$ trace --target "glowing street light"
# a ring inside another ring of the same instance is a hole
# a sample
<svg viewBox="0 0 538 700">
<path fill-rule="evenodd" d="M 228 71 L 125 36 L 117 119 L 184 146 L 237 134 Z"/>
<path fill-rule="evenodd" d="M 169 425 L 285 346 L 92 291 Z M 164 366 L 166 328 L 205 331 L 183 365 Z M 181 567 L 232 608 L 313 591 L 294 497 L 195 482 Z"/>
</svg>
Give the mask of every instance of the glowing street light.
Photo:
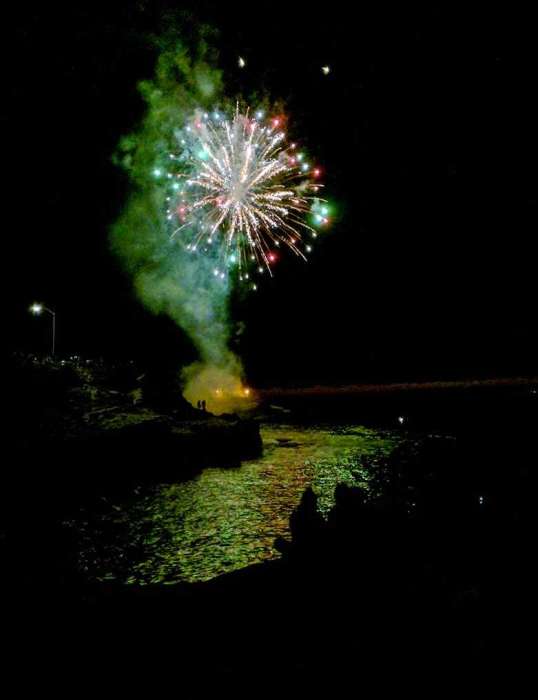
<svg viewBox="0 0 538 700">
<path fill-rule="evenodd" d="M 38 303 L 35 303 L 30 306 L 30 311 L 33 315 L 40 316 L 44 311 L 50 314 L 52 318 L 52 354 L 54 357 L 55 351 L 56 322 L 55 318 L 56 316 L 55 312 L 50 309 L 42 304 Z"/>
</svg>

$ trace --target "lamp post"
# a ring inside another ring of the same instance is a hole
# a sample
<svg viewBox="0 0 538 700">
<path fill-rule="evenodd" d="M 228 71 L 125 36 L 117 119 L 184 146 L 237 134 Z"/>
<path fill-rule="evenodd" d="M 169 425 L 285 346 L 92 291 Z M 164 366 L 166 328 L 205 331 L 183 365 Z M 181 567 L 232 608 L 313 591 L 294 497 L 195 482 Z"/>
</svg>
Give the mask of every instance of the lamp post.
<svg viewBox="0 0 538 700">
<path fill-rule="evenodd" d="M 30 312 L 36 316 L 41 315 L 43 311 L 47 312 L 51 315 L 52 319 L 52 356 L 54 356 L 55 352 L 56 323 L 56 313 L 42 304 L 38 303 L 34 303 L 30 308 Z"/>
</svg>

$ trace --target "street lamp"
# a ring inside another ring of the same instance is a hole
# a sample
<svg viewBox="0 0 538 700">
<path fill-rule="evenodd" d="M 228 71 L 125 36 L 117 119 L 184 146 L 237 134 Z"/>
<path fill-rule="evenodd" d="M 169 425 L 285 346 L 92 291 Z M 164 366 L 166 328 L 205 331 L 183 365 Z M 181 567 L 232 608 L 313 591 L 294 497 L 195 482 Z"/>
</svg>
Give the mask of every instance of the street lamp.
<svg viewBox="0 0 538 700">
<path fill-rule="evenodd" d="M 52 356 L 54 356 L 55 352 L 56 321 L 55 319 L 56 315 L 55 312 L 50 309 L 39 303 L 33 303 L 30 308 L 30 312 L 36 316 L 41 315 L 43 311 L 48 312 L 52 317 Z"/>
</svg>

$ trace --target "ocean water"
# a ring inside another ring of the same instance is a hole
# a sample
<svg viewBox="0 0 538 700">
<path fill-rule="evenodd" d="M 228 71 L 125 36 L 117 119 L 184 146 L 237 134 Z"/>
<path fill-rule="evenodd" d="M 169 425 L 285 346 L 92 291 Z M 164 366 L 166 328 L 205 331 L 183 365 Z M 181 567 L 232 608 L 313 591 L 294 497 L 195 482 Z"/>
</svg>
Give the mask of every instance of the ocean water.
<svg viewBox="0 0 538 700">
<path fill-rule="evenodd" d="M 74 531 L 77 544 L 79 570 L 90 580 L 103 580 L 142 584 L 204 581 L 224 573 L 280 556 L 274 547 L 275 538 L 289 536 L 289 518 L 307 487 L 312 487 L 318 496 L 318 508 L 324 515 L 332 507 L 335 485 L 344 483 L 368 489 L 380 459 L 389 454 L 402 439 L 401 433 L 371 429 L 358 425 L 341 424 L 303 427 L 284 425 L 264 425 L 261 430 L 264 446 L 263 457 L 246 462 L 236 469 L 208 467 L 190 481 L 134 487 L 120 497 L 102 497 L 98 506 L 81 511 L 80 516 L 65 525 Z"/>
</svg>

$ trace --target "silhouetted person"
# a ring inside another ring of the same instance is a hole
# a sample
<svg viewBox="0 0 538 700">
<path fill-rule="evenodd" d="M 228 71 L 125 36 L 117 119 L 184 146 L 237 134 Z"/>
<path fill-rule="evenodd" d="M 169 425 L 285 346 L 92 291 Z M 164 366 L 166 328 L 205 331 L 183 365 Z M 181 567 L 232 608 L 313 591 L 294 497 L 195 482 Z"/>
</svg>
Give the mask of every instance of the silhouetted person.
<svg viewBox="0 0 538 700">
<path fill-rule="evenodd" d="M 201 402 L 201 407 L 202 411 L 206 412 L 206 402 L 207 401 L 203 400 Z"/>
<path fill-rule="evenodd" d="M 202 410 L 202 401 L 200 400 L 197 401 L 197 406 L 198 410 Z"/>
<path fill-rule="evenodd" d="M 325 523 L 323 518 L 317 509 L 317 496 L 309 486 L 304 492 L 299 504 L 290 517 L 290 527 L 292 538 L 291 546 L 278 537 L 277 548 L 282 552 L 294 550 L 297 554 L 306 555 L 319 547 L 322 541 L 325 528 Z"/>
</svg>

